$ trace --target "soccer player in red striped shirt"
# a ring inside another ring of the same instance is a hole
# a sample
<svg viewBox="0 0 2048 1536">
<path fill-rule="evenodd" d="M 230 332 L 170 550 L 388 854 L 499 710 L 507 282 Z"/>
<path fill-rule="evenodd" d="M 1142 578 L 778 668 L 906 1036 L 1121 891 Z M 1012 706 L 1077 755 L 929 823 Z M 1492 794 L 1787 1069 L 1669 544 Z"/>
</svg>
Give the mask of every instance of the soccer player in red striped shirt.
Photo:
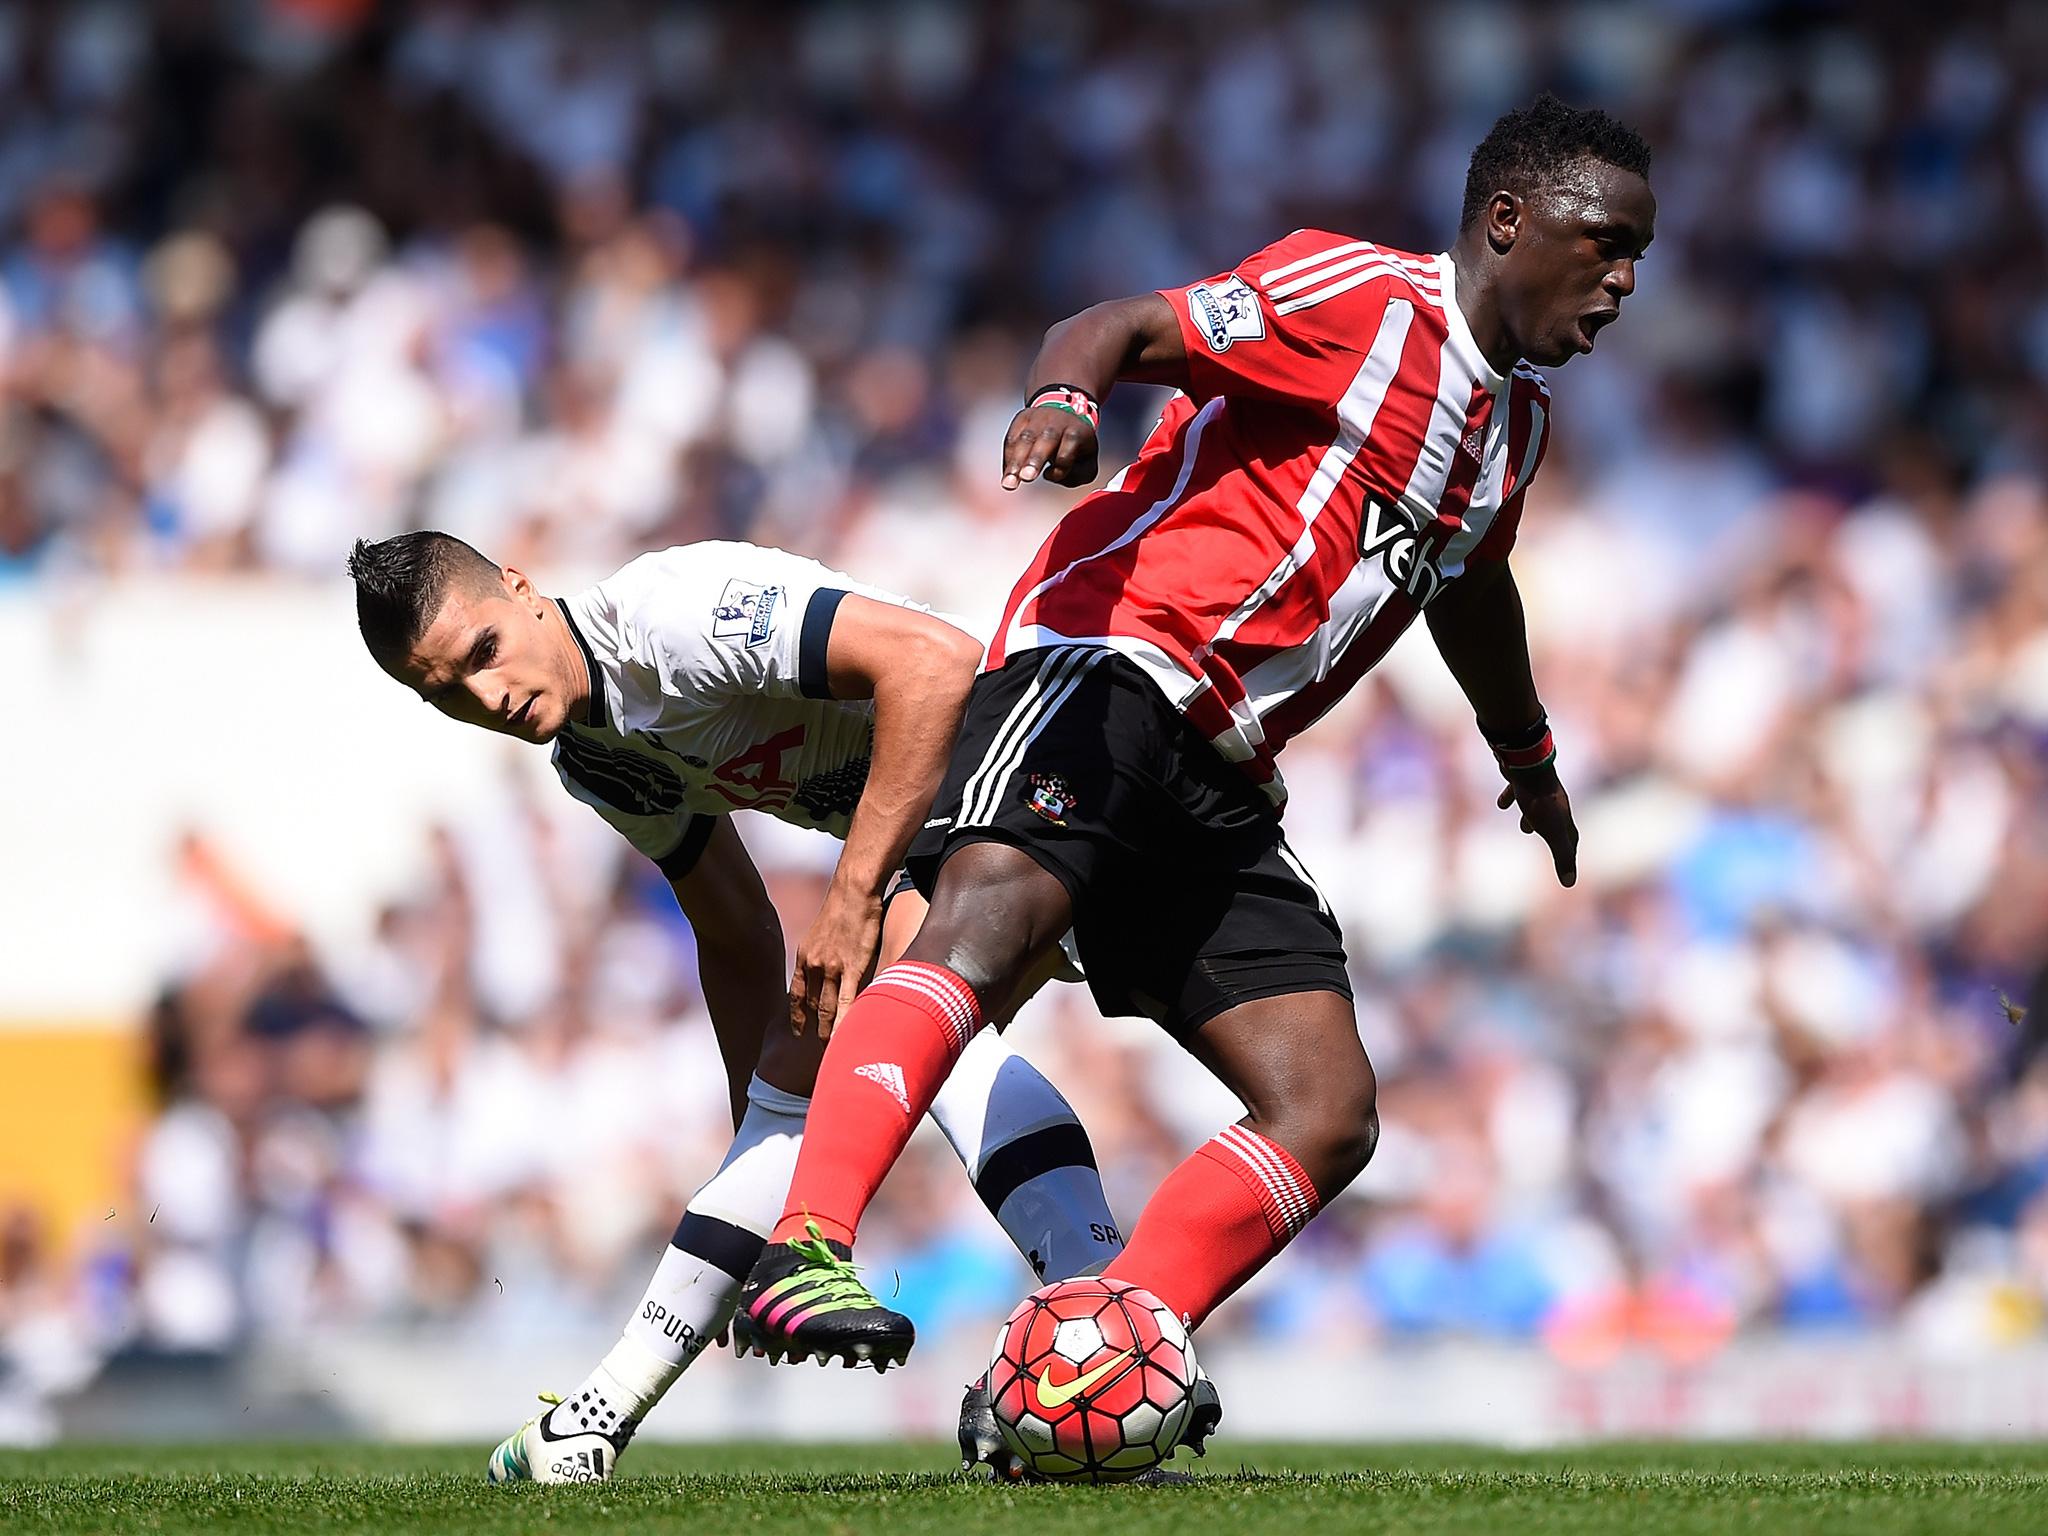
<svg viewBox="0 0 2048 1536">
<path fill-rule="evenodd" d="M 1374 1077 L 1358 1038 L 1338 925 L 1282 833 L 1279 751 L 1356 683 L 1420 615 L 1466 694 L 1507 781 L 1498 801 L 1549 846 L 1561 884 L 1574 883 L 1576 834 L 1535 683 L 1508 554 L 1549 434 L 1550 393 L 1535 369 L 1587 352 L 1630 294 L 1655 221 L 1645 143 L 1610 117 L 1545 98 L 1498 121 L 1472 156 L 1458 237 L 1449 252 L 1421 256 L 1322 231 L 1301 230 L 1204 282 L 1096 306 L 1049 331 L 1004 449 L 1003 485 L 1094 478 L 1098 400 L 1121 378 L 1179 388 L 1139 459 L 1062 519 L 1016 587 L 972 694 L 949 772 L 908 863 L 931 906 L 917 939 L 844 1013 L 825 1057 L 785 1216 L 742 1293 L 741 1324 L 767 1353 L 893 1362 L 913 1343 L 911 1321 L 875 1302 L 847 1262 L 859 1216 L 963 1046 L 1071 925 L 1092 990 L 1106 1012 L 1152 1016 L 1238 1095 L 1248 1111 L 1168 1176 L 1108 1274 L 1146 1286 L 1196 1326 L 1360 1172 L 1377 1141 Z"/>
</svg>

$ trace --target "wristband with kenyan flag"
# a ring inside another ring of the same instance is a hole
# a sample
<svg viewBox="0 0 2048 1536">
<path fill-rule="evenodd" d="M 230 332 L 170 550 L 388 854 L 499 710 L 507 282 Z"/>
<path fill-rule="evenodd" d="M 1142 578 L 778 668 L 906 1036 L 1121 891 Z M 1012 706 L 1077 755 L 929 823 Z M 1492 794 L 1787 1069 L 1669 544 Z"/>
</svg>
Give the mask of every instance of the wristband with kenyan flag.
<svg viewBox="0 0 2048 1536">
<path fill-rule="evenodd" d="M 1501 771 L 1509 777 L 1535 772 L 1553 763 L 1557 754 L 1547 716 L 1541 716 L 1530 727 L 1503 738 L 1496 738 L 1482 721 L 1481 730 L 1488 740 Z"/>
<path fill-rule="evenodd" d="M 1048 408 L 1062 410 L 1081 417 L 1093 428 L 1099 431 L 1100 415 L 1100 404 L 1092 394 L 1076 385 L 1061 383 L 1047 383 L 1031 394 L 1025 408 Z"/>
</svg>

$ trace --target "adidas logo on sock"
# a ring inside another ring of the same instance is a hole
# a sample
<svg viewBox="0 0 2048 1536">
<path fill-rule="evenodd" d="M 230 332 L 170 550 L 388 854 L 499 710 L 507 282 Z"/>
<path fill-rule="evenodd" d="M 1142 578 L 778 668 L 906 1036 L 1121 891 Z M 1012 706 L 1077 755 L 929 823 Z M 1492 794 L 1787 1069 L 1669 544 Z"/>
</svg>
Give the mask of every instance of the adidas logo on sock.
<svg viewBox="0 0 2048 1536">
<path fill-rule="evenodd" d="M 888 1092 L 896 1101 L 907 1115 L 910 1111 L 906 1081 L 901 1067 L 892 1063 L 872 1063 L 855 1068 L 856 1074 L 873 1082 Z"/>
</svg>

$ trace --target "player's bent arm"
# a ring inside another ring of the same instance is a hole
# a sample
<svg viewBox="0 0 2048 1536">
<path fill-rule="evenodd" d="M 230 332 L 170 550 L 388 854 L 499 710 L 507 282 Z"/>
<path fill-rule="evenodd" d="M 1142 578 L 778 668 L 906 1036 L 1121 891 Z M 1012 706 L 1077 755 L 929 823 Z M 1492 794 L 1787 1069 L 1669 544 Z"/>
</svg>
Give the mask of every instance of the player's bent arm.
<svg viewBox="0 0 2048 1536">
<path fill-rule="evenodd" d="M 799 944 L 790 994 L 791 1024 L 801 1031 L 815 1020 L 829 1034 L 839 1010 L 854 997 L 874 959 L 881 928 L 883 897 L 942 780 L 981 653 L 979 642 L 940 618 L 922 611 L 849 594 L 835 612 L 826 647 L 827 686 L 834 698 L 874 700 L 873 746 L 865 787 L 855 807 L 843 850 L 818 916 Z"/>
<path fill-rule="evenodd" d="M 768 1027 L 785 1016 L 785 951 L 779 917 L 755 865 L 728 817 L 718 817 L 702 852 L 686 873 L 671 878 L 671 887 L 695 934 L 700 984 L 728 1076 L 736 1126 L 745 1111 L 747 1084 L 759 1064 Z M 808 1092 L 808 1085 L 777 1084 L 773 1086 Z"/>
<path fill-rule="evenodd" d="M 1154 292 L 1099 303 L 1051 326 L 1047 331 L 1028 378 L 1027 395 L 1050 383 L 1076 384 L 1101 400 L 1118 380 L 1184 388 L 1188 385 L 1187 358 L 1180 325 L 1167 299 Z"/>
<path fill-rule="evenodd" d="M 1050 327 L 1028 375 L 1027 402 L 1052 385 L 1067 385 L 1085 392 L 1099 404 L 1118 380 L 1187 388 L 1189 380 L 1185 342 L 1172 308 L 1159 293 L 1151 293 L 1099 303 Z M 1028 405 L 1014 419 L 1004 445 L 1003 486 L 1009 490 L 1042 475 L 1056 484 L 1079 485 L 1094 480 L 1097 468 L 1097 432 L 1093 421 L 1066 408 Z"/>
</svg>

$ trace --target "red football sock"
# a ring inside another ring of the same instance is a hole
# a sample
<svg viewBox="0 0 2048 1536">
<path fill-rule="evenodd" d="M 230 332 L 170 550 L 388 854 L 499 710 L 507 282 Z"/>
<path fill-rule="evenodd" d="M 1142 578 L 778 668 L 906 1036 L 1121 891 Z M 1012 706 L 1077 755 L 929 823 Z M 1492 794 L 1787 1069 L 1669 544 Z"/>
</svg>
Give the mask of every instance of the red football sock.
<svg viewBox="0 0 2048 1536">
<path fill-rule="evenodd" d="M 850 1244 L 862 1214 L 965 1047 L 983 1022 L 979 1002 L 965 980 L 942 965 L 901 961 L 882 970 L 841 1019 L 822 1059 L 784 1214 L 772 1233 L 773 1242 L 801 1236 L 812 1221 L 826 1238 Z"/>
<path fill-rule="evenodd" d="M 1298 1161 L 1277 1143 L 1240 1125 L 1231 1125 L 1194 1152 L 1168 1176 L 1145 1207 L 1125 1251 L 1105 1269 L 1106 1276 L 1143 1286 L 1196 1326 L 1284 1248 L 1317 1211 L 1320 1201 Z"/>
</svg>

